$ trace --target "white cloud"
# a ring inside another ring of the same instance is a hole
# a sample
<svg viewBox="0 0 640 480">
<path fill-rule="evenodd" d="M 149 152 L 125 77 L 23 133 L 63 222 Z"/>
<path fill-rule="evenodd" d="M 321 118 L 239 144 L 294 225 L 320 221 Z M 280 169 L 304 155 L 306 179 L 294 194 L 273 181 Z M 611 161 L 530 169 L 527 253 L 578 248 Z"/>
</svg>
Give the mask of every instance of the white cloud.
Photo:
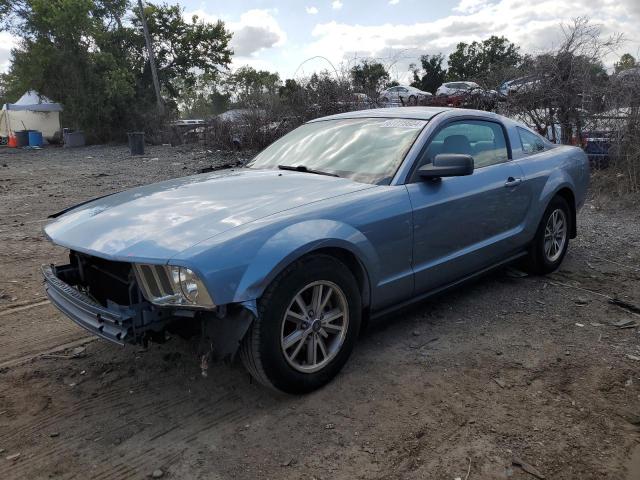
<svg viewBox="0 0 640 480">
<path fill-rule="evenodd" d="M 241 14 L 239 21 L 225 21 L 227 27 L 233 34 L 231 45 L 236 56 L 241 57 L 249 57 L 257 55 L 260 51 L 271 48 L 281 46 L 286 42 L 287 36 L 285 32 L 280 26 L 274 15 L 278 11 L 272 10 L 251 9 Z M 202 20 L 209 22 L 217 21 L 219 17 L 200 10 L 184 13 L 185 17 L 190 19 L 193 15 L 197 15 Z"/>
<path fill-rule="evenodd" d="M 306 9 L 306 13 L 311 15 L 315 15 L 319 13 L 319 10 L 314 6 L 307 6 Z"/>
<path fill-rule="evenodd" d="M 10 66 L 11 60 L 11 50 L 17 46 L 17 40 L 15 36 L 3 30 L 0 34 L 0 72 L 7 72 Z"/>
<path fill-rule="evenodd" d="M 453 10 L 463 13 L 474 13 L 479 11 L 483 8 L 487 6 L 487 0 L 460 0 L 459 4 Z"/>
<path fill-rule="evenodd" d="M 332 3 L 332 9 L 337 10 L 338 10 L 342 9 L 343 5 L 343 2 L 340 0 L 334 0 Z"/>
<path fill-rule="evenodd" d="M 464 9 L 466 13 L 458 13 L 432 21 L 409 24 L 396 24 L 362 25 L 333 22 L 317 24 L 312 32 L 313 40 L 307 47 L 305 55 L 325 55 L 335 64 L 369 56 L 380 59 L 384 63 L 394 68 L 401 77 L 406 75 L 408 64 L 417 60 L 421 54 L 442 52 L 446 55 L 452 51 L 457 43 L 483 40 L 492 35 L 503 35 L 521 47 L 524 52 L 536 53 L 551 48 L 559 43 L 561 36 L 560 23 L 569 23 L 580 13 L 588 12 L 594 23 L 601 24 L 604 37 L 617 31 L 625 33 L 629 42 L 607 59 L 607 64 L 612 64 L 619 54 L 627 50 L 636 55 L 640 45 L 637 22 L 640 18 L 640 9 L 636 0 L 574 0 L 570 2 L 559 2 L 555 0 L 542 0 L 538 3 L 527 0 L 502 0 L 492 3 L 481 0 L 461 0 L 456 11 Z"/>
<path fill-rule="evenodd" d="M 400 1 L 401 0 L 389 0 L 389 5 L 397 5 Z"/>
</svg>

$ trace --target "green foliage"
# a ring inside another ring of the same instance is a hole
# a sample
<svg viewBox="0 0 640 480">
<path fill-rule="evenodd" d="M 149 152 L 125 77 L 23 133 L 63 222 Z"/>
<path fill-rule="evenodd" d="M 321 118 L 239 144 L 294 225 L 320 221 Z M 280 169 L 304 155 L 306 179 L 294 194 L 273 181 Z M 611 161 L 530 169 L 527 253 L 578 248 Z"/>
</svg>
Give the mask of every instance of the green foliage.
<svg viewBox="0 0 640 480">
<path fill-rule="evenodd" d="M 137 129 L 152 130 L 159 122 L 143 34 L 140 25 L 140 12 L 125 0 L 18 0 L 6 11 L 0 6 L 0 18 L 5 26 L 20 36 L 19 46 L 12 53 L 12 65 L 4 80 L 5 97 L 14 101 L 29 88 L 64 104 L 63 126 L 85 130 L 90 140 L 101 141 L 122 138 L 127 130 Z M 208 24 L 195 17 L 186 22 L 178 6 L 148 4 L 145 10 L 154 49 L 162 93 L 171 113 L 177 113 L 177 99 L 195 86 L 198 75 L 205 74 L 213 78 L 230 63 L 232 53 L 228 45 L 231 36 L 222 23 Z"/>
<path fill-rule="evenodd" d="M 259 100 L 262 95 L 275 95 L 282 84 L 278 74 L 263 70 L 257 70 L 249 66 L 245 66 L 238 69 L 226 79 L 224 83 L 228 93 L 235 98 L 238 103 L 244 104 L 259 103 Z"/>
<path fill-rule="evenodd" d="M 627 52 L 620 57 L 619 61 L 615 63 L 614 67 L 616 73 L 636 67 L 640 66 L 632 55 Z"/>
<path fill-rule="evenodd" d="M 174 99 L 180 95 L 182 87 L 194 87 L 199 72 L 214 79 L 222 67 L 226 67 L 231 61 L 231 52 L 228 46 L 231 36 L 221 20 L 212 25 L 201 21 L 197 15 L 193 16 L 190 22 L 184 20 L 181 7 L 177 5 L 155 5 L 147 3 L 144 10 L 153 46 L 160 83 L 163 89 L 163 96 Z M 141 32 L 142 28 L 139 9 L 134 9 L 133 24 L 136 32 Z M 144 52 L 144 38 L 138 34 L 135 39 L 137 52 Z M 137 61 L 141 60 L 143 56 L 138 56 Z"/>
<path fill-rule="evenodd" d="M 219 91 L 217 87 L 216 76 L 212 75 L 202 74 L 197 79 L 193 86 L 184 86 L 180 88 L 181 92 L 178 106 L 181 118 L 197 118 L 206 119 L 223 112 L 228 109 L 230 102 L 230 96 L 226 93 Z"/>
<path fill-rule="evenodd" d="M 414 64 L 409 67 L 413 74 L 413 81 L 411 85 L 424 91 L 430 92 L 434 94 L 439 86 L 446 81 L 447 70 L 443 67 L 444 57 L 441 53 L 434 55 L 423 55 L 420 57 L 421 69 Z"/>
<path fill-rule="evenodd" d="M 481 42 L 474 41 L 470 44 L 462 42 L 457 45 L 455 51 L 449 55 L 447 76 L 449 80 L 479 80 L 490 77 L 492 73 L 516 66 L 521 63 L 522 59 L 517 46 L 504 37 L 493 36 Z"/>
<path fill-rule="evenodd" d="M 389 80 L 389 74 L 385 67 L 379 62 L 364 60 L 363 62 L 352 67 L 350 71 L 352 82 L 355 89 L 367 94 L 371 98 L 377 98 L 379 93 L 385 86 Z"/>
</svg>

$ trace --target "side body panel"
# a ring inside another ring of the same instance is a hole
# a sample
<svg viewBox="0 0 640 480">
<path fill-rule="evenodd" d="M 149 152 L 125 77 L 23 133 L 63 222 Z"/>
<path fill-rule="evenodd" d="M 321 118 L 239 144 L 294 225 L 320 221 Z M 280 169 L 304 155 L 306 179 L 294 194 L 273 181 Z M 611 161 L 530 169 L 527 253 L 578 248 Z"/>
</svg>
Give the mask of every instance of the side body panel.
<svg viewBox="0 0 640 480">
<path fill-rule="evenodd" d="M 520 235 L 525 227 L 529 194 L 522 184 L 512 187 L 504 186 L 509 178 L 522 178 L 521 167 L 511 162 L 479 168 L 471 176 L 444 178 L 437 182 L 430 181 L 414 183 L 407 186 L 414 210 L 414 265 L 416 289 L 417 294 L 439 287 L 496 263 L 524 248 Z"/>
<path fill-rule="evenodd" d="M 400 168 L 395 181 L 406 182 L 414 212 L 414 269 L 416 277 L 416 295 L 435 289 L 486 268 L 524 250 L 525 246 L 522 236 L 526 221 L 531 192 L 522 183 L 524 174 L 519 165 L 511 160 L 504 163 L 477 168 L 471 176 L 443 178 L 436 181 L 420 181 L 415 179 L 414 169 L 424 150 L 441 129 L 460 121 L 487 121 L 501 126 L 504 133 L 507 150 L 511 152 L 509 145 L 511 139 L 503 118 L 491 113 L 465 110 L 451 110 L 436 115 L 428 124 L 420 139 L 420 144 L 414 146 L 407 163 Z"/>
</svg>

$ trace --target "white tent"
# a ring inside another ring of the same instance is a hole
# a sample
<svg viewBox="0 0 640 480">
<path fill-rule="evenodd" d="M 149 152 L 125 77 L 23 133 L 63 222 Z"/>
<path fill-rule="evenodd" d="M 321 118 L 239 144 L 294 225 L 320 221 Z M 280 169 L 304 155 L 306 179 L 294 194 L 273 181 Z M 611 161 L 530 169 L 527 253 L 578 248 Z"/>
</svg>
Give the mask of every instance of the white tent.
<svg viewBox="0 0 640 480">
<path fill-rule="evenodd" d="M 37 130 L 42 132 L 44 138 L 49 140 L 60 136 L 60 113 L 62 110 L 62 106 L 43 96 L 34 91 L 27 91 L 16 103 L 10 104 L 5 104 L 0 112 L 0 136 L 7 137 L 17 131 L 24 130 Z"/>
</svg>

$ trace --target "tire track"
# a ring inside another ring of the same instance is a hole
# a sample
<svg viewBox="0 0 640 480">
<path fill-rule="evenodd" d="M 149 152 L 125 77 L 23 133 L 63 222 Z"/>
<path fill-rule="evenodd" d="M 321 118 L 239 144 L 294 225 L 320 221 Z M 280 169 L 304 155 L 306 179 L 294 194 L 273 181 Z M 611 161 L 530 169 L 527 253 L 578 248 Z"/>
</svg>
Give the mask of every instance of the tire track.
<svg viewBox="0 0 640 480">
<path fill-rule="evenodd" d="M 0 317 L 23 311 L 42 306 L 50 304 L 50 300 L 41 300 L 33 302 L 11 306 L 4 309 L 0 310 Z"/>
<path fill-rule="evenodd" d="M 168 455 L 177 452 L 167 451 L 166 445 L 186 445 L 198 439 L 205 433 L 223 422 L 233 424 L 244 421 L 249 415 L 236 393 L 227 391 L 210 403 L 203 401 L 195 402 L 194 408 L 186 410 L 175 410 L 179 413 L 172 420 L 173 425 L 170 429 L 159 432 L 144 428 L 130 437 L 117 448 L 123 448 L 131 444 L 152 446 L 141 452 L 136 448 L 123 456 L 114 464 L 108 460 L 100 464 L 100 470 L 92 472 L 92 478 L 98 479 L 103 478 L 123 480 L 142 477 L 165 463 Z M 79 412 L 79 402 L 61 410 L 54 416 L 47 417 L 47 422 L 33 425 L 29 432 L 22 432 L 38 451 L 36 455 L 30 457 L 28 462 L 18 464 L 9 473 L 17 478 L 32 478 L 34 470 L 46 470 L 55 461 L 66 456 L 73 456 L 86 441 L 92 428 L 91 423 L 85 422 L 86 426 L 75 431 L 72 436 L 45 448 L 38 447 L 48 426 L 55 425 L 58 418 L 68 418 L 69 412 Z M 183 397 L 164 400 L 154 412 L 155 417 L 179 405 L 184 406 L 189 395 Z M 94 406 L 108 397 L 118 398 L 127 388 L 111 391 L 110 395 L 103 395 L 90 399 Z M 146 408 L 142 407 L 126 413 L 141 418 L 145 415 Z M 101 432 L 105 437 L 120 427 L 115 426 L 112 430 Z M 114 411 L 113 405 L 107 405 L 107 411 Z M 1 436 L 4 445 L 8 436 Z M 163 437 L 162 443 L 157 441 Z"/>
</svg>

